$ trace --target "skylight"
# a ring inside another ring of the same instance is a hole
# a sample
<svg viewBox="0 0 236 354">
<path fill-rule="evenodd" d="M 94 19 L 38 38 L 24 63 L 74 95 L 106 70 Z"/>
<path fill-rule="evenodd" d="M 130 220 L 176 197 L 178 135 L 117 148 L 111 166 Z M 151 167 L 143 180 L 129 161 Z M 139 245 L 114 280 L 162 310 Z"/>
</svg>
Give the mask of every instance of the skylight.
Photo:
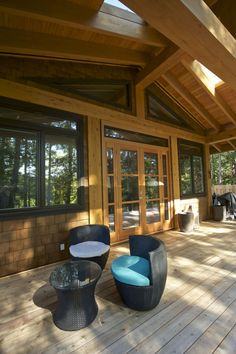
<svg viewBox="0 0 236 354">
<path fill-rule="evenodd" d="M 202 64 L 196 60 L 195 60 L 201 67 L 202 70 L 210 82 L 211 81 L 214 85 L 214 86 L 218 85 L 218 84 L 223 82 L 223 80 L 221 79 L 212 72 Z"/>
<path fill-rule="evenodd" d="M 131 12 L 134 12 L 126 6 L 124 4 L 117 0 L 104 0 L 104 3 L 110 4 L 124 10 Z"/>
</svg>

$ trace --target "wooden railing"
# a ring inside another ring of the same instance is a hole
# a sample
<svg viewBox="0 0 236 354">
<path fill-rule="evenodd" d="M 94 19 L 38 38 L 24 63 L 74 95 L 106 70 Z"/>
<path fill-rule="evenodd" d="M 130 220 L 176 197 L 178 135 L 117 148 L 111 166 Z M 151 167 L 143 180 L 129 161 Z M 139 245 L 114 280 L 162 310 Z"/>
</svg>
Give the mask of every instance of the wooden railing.
<svg viewBox="0 0 236 354">
<path fill-rule="evenodd" d="M 218 195 L 221 195 L 228 192 L 232 192 L 236 194 L 236 185 L 212 185 L 212 194 L 214 193 Z"/>
</svg>

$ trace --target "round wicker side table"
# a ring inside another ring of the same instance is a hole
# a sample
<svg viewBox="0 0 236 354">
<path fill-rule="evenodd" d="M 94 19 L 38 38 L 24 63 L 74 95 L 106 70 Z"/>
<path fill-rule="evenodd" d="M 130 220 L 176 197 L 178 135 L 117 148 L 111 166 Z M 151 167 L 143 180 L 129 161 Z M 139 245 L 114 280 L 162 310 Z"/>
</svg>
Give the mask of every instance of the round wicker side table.
<svg viewBox="0 0 236 354">
<path fill-rule="evenodd" d="M 96 317 L 98 309 L 94 294 L 96 285 L 101 275 L 102 271 L 100 267 L 97 263 L 89 261 L 71 261 L 73 262 L 68 262 L 57 268 L 51 273 L 49 281 L 52 287 L 54 287 L 57 293 L 58 300 L 56 309 L 53 315 L 53 320 L 57 327 L 64 330 L 77 330 L 88 326 Z"/>
</svg>

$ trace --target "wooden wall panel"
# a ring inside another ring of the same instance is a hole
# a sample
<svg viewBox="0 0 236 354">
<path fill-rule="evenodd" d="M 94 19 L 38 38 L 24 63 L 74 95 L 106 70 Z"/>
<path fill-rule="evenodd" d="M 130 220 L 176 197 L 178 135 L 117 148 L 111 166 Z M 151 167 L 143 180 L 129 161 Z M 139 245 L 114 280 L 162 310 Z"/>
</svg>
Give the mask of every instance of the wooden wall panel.
<svg viewBox="0 0 236 354">
<path fill-rule="evenodd" d="M 25 217 L 20 219 L 0 221 L 0 277 L 15 273 L 29 269 L 47 264 L 64 260 L 69 258 L 68 241 L 68 233 L 71 228 L 88 223 L 88 213 L 84 212 L 78 213 L 74 212 L 64 214 L 44 216 Z M 60 251 L 60 243 L 64 243 L 65 247 L 65 251 Z"/>
</svg>

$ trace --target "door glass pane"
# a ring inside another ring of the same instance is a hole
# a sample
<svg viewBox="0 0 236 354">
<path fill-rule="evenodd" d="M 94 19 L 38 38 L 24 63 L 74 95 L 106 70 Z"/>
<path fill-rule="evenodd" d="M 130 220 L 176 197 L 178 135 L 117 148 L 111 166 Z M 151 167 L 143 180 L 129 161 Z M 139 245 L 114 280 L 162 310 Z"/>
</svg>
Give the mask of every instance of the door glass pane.
<svg viewBox="0 0 236 354">
<path fill-rule="evenodd" d="M 193 173 L 194 191 L 196 193 L 203 193 L 204 191 L 204 185 L 203 170 L 202 157 L 200 156 L 193 156 Z"/>
<path fill-rule="evenodd" d="M 108 203 L 114 203 L 114 177 L 112 176 L 108 176 Z"/>
<path fill-rule="evenodd" d="M 148 199 L 152 199 L 159 198 L 159 181 L 158 177 L 145 176 L 145 188 L 146 192 L 145 192 L 147 200 Z"/>
<path fill-rule="evenodd" d="M 122 228 L 125 229 L 126 229 L 138 226 L 140 225 L 140 218 L 139 207 L 139 203 L 133 203 L 131 204 L 123 204 L 122 207 Z"/>
<path fill-rule="evenodd" d="M 158 174 L 158 155 L 153 153 L 144 153 L 144 158 L 145 170 L 145 174 Z"/>
<path fill-rule="evenodd" d="M 137 174 L 138 170 L 137 155 L 137 151 L 121 150 L 120 153 L 121 169 L 121 173 L 130 174 Z"/>
<path fill-rule="evenodd" d="M 160 203 L 157 201 L 150 201 L 146 203 L 146 223 L 149 224 L 153 223 L 161 221 L 160 220 Z"/>
<path fill-rule="evenodd" d="M 167 177 L 163 177 L 164 187 L 164 197 L 168 197 L 168 181 Z"/>
<path fill-rule="evenodd" d="M 123 176 L 122 179 L 122 201 L 130 201 L 137 200 L 139 199 L 138 182 L 138 176 Z"/>
<path fill-rule="evenodd" d="M 169 220 L 169 204 L 168 200 L 165 200 L 164 203 L 164 208 L 165 220 Z"/>
<path fill-rule="evenodd" d="M 110 148 L 109 149 L 108 148 L 106 152 L 107 158 L 107 173 L 109 174 L 113 174 L 113 150 L 114 149 Z"/>
<path fill-rule="evenodd" d="M 110 231 L 115 231 L 115 214 L 114 205 L 110 206 L 108 208 L 109 225 Z"/>
</svg>

